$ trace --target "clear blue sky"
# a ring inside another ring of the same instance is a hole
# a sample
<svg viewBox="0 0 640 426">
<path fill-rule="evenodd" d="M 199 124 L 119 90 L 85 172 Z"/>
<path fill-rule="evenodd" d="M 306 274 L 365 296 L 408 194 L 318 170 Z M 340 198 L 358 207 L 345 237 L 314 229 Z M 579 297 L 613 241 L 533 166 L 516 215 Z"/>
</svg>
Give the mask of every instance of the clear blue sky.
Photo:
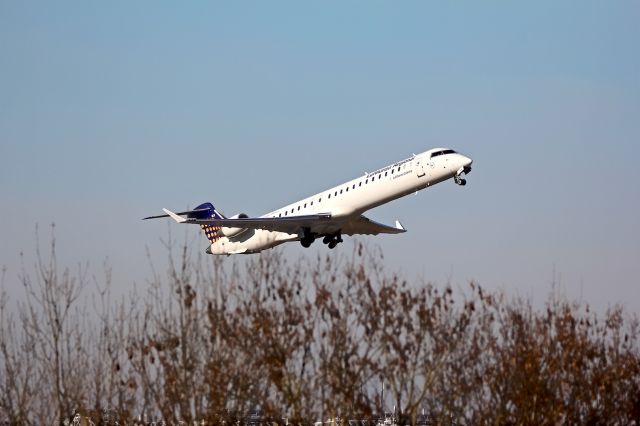
<svg viewBox="0 0 640 426">
<path fill-rule="evenodd" d="M 640 48 L 640 3 L 632 1 L 518 2 L 130 2 L 34 2 L 0 1 L 0 264 L 7 265 L 9 279 L 19 272 L 19 252 L 33 253 L 35 224 L 56 223 L 61 262 L 71 265 L 88 260 L 96 271 L 107 257 L 122 290 L 150 275 L 144 246 L 159 263 L 165 259 L 159 238 L 166 235 L 168 223 L 139 221 L 163 207 L 179 209 L 209 200 L 225 213 L 259 214 L 428 148 L 448 145 L 474 158 L 475 166 L 465 189 L 448 182 L 370 212 L 372 218 L 390 223 L 398 217 L 409 230 L 405 235 L 363 239 L 383 247 L 388 269 L 439 283 L 461 285 L 473 278 L 488 287 L 544 300 L 555 270 L 567 294 L 602 308 L 617 302 L 640 312 Z M 295 243 L 284 251 L 294 257 L 304 250 Z M 334 256 L 351 251 L 347 243 Z"/>
</svg>

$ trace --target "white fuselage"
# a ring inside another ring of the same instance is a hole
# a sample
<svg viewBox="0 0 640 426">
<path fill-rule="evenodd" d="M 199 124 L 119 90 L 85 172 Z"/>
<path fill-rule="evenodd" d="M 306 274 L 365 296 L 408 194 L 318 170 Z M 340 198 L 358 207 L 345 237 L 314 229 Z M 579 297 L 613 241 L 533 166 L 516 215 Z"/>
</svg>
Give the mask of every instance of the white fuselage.
<svg viewBox="0 0 640 426">
<path fill-rule="evenodd" d="M 342 225 L 360 216 L 363 212 L 403 196 L 410 194 L 454 177 L 459 170 L 470 165 L 472 161 L 466 156 L 456 153 L 431 157 L 431 153 L 443 151 L 444 148 L 430 150 L 403 160 L 288 205 L 264 215 L 261 217 L 284 217 L 324 213 L 330 213 L 334 220 L 327 222 L 326 226 L 319 234 L 332 234 L 340 231 Z M 249 229 L 233 237 L 223 237 L 211 245 L 208 251 L 213 254 L 255 253 L 288 241 L 299 240 L 302 235 L 256 229 Z"/>
</svg>

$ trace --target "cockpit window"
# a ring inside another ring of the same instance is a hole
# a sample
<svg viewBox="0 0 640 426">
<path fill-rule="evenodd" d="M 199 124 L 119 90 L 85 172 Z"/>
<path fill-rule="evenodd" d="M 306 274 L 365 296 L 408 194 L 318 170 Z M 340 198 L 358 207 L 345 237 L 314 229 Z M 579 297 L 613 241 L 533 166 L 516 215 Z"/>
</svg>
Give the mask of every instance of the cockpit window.
<svg viewBox="0 0 640 426">
<path fill-rule="evenodd" d="M 441 155 L 457 153 L 455 151 L 450 149 L 446 149 L 446 150 L 432 152 L 430 158 L 433 158 Z"/>
</svg>

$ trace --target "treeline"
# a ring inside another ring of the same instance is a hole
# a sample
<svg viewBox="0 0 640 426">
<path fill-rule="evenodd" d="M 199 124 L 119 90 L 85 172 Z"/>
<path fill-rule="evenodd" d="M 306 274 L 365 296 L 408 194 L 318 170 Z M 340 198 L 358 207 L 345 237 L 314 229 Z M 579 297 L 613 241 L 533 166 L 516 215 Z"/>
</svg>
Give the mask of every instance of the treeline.
<svg viewBox="0 0 640 426">
<path fill-rule="evenodd" d="M 75 270 L 58 266 L 53 242 L 45 255 L 37 254 L 36 266 L 24 270 L 17 283 L 4 278 L 3 287 L 23 287 L 27 296 L 18 303 L 3 293 L 0 299 L 0 424 L 21 425 L 59 424 L 74 411 L 98 424 L 133 424 L 135 419 L 208 424 L 232 423 L 254 412 L 278 422 L 305 423 L 330 419 L 370 419 L 394 408 L 399 422 L 413 425 L 424 411 L 437 424 L 640 424 L 640 357 L 637 319 L 617 307 L 600 316 L 585 306 L 552 294 L 543 309 L 535 309 L 527 299 L 511 299 L 472 283 L 463 291 L 403 278 L 385 271 L 383 255 L 357 244 L 353 253 L 330 252 L 314 260 L 302 257 L 291 262 L 275 250 L 251 257 L 243 267 L 226 258 L 192 255 L 188 243 L 178 247 L 168 241 L 169 271 L 152 273 L 148 284 L 126 297 L 112 300 L 110 270 L 96 280 L 84 266 Z"/>
</svg>

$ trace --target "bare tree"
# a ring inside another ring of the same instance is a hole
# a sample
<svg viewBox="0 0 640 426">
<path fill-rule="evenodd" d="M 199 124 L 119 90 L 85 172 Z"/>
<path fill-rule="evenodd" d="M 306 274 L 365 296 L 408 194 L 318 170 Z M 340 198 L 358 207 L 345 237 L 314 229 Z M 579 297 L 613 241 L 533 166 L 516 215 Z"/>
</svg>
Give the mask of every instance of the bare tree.
<svg viewBox="0 0 640 426">
<path fill-rule="evenodd" d="M 84 401 L 84 382 L 87 371 L 88 347 L 83 328 L 83 318 L 88 316 L 85 307 L 76 303 L 87 283 L 87 265 L 79 265 L 75 273 L 68 268 L 59 269 L 56 257 L 55 240 L 52 236 L 47 260 L 41 255 L 39 243 L 36 244 L 36 261 L 32 275 L 23 267 L 20 279 L 26 292 L 26 303 L 21 306 L 21 317 L 24 332 L 28 341 L 34 342 L 32 353 L 36 360 L 36 368 L 34 372 L 40 391 L 37 398 L 41 411 L 47 411 L 55 418 L 70 412 Z"/>
<path fill-rule="evenodd" d="M 640 328 L 637 317 L 614 306 L 603 316 L 553 293 L 543 310 L 534 308 L 528 299 L 512 299 L 471 282 L 468 288 L 454 291 L 451 287 L 413 281 L 385 270 L 383 254 L 357 243 L 351 253 L 335 252 L 315 258 L 286 258 L 277 250 L 240 260 L 207 257 L 191 252 L 193 235 L 187 234 L 179 246 L 170 236 L 166 243 L 169 269 L 159 273 L 151 261 L 152 273 L 148 284 L 113 302 L 110 266 L 104 264 L 104 279 L 91 278 L 86 264 L 73 271 L 58 265 L 54 238 L 45 258 L 36 247 L 36 262 L 31 270 L 24 266 L 19 279 L 27 294 L 14 310 L 7 294 L 0 292 L 0 424 L 43 424 L 61 418 L 92 419 L 100 424 L 165 422 L 248 423 L 251 418 L 300 424 L 323 420 L 354 419 L 375 421 L 394 405 L 397 424 L 415 424 L 427 420 L 440 424 L 640 424 Z"/>
<path fill-rule="evenodd" d="M 29 423 L 29 413 L 34 402 L 32 394 L 36 384 L 33 374 L 36 368 L 36 361 L 33 356 L 33 350 L 35 343 L 32 336 L 22 333 L 13 314 L 8 312 L 7 304 L 9 300 L 4 288 L 6 269 L 3 267 L 0 291 L 0 367 L 3 371 L 0 375 L 0 414 L 0 420 L 12 425 Z"/>
</svg>

